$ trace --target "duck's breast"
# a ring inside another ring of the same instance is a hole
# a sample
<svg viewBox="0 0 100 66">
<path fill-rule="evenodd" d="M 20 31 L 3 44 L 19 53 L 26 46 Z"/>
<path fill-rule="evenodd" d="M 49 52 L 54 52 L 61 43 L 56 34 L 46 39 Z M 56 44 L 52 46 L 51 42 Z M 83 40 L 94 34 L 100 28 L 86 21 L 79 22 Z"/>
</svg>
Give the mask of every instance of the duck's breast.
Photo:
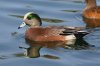
<svg viewBox="0 0 100 66">
<path fill-rule="evenodd" d="M 87 9 L 83 11 L 83 15 L 85 18 L 96 19 L 100 19 L 100 6 L 96 7 L 94 7 Z"/>
<path fill-rule="evenodd" d="M 100 27 L 100 7 L 94 7 L 83 11 L 83 21 L 85 22 L 87 27 Z"/>
</svg>

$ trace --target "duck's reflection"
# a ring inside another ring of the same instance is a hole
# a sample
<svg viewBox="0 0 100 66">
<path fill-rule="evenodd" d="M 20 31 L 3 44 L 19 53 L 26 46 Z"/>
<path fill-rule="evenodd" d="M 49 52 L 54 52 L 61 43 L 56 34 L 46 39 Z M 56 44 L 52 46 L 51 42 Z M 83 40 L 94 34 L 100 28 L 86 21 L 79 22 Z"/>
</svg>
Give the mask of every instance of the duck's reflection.
<svg viewBox="0 0 100 66">
<path fill-rule="evenodd" d="M 34 41 L 36 42 L 26 39 L 25 39 L 27 44 L 31 47 L 27 48 L 24 48 L 28 50 L 27 51 L 26 50 L 25 55 L 31 58 L 35 58 L 40 57 L 40 53 L 39 52 L 42 47 L 51 48 L 52 49 L 58 47 L 62 47 L 66 46 L 65 42 L 59 41 L 45 42 L 38 42 Z M 54 59 L 58 59 L 58 57 L 50 55 L 46 55 L 42 56 L 42 57 Z"/>
<path fill-rule="evenodd" d="M 91 28 L 100 27 L 100 19 L 91 19 L 83 17 L 83 21 L 86 23 L 86 27 Z"/>
<path fill-rule="evenodd" d="M 51 48 L 62 47 L 66 49 L 66 45 L 68 48 L 68 45 L 65 44 L 65 42 L 60 42 L 62 41 L 56 42 L 34 42 L 27 39 L 25 39 L 27 44 L 29 44 L 30 47 L 25 49 L 28 51 L 24 54 L 28 57 L 33 58 L 41 57 L 40 56 L 40 49 L 43 47 Z M 69 45 L 70 48 L 71 47 L 75 49 L 88 49 L 90 46 L 87 42 L 82 39 L 77 39 L 75 43 L 73 45 Z M 52 57 L 56 57 L 55 56 L 49 55 L 50 56 L 46 55 L 46 57 L 50 57 L 48 58 Z M 44 56 L 45 58 L 45 54 Z M 58 58 L 58 57 L 57 56 L 57 58 Z"/>
<path fill-rule="evenodd" d="M 76 39 L 76 41 L 72 48 L 74 48 L 76 50 L 89 49 L 91 47 L 93 47 L 93 45 L 88 44 L 83 38 L 81 39 Z"/>
<path fill-rule="evenodd" d="M 36 45 L 32 46 L 31 46 L 28 48 L 27 49 L 25 53 L 25 55 L 31 58 L 35 58 L 40 57 L 40 53 L 39 52 L 42 46 Z"/>
</svg>

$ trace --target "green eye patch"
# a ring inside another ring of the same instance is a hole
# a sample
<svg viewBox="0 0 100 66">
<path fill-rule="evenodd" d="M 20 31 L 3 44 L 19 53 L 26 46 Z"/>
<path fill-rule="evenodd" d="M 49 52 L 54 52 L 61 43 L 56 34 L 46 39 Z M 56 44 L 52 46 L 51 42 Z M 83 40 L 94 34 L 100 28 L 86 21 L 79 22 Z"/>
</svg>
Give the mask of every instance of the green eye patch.
<svg viewBox="0 0 100 66">
<path fill-rule="evenodd" d="M 26 18 L 29 20 L 31 20 L 34 16 L 31 14 Z"/>
</svg>

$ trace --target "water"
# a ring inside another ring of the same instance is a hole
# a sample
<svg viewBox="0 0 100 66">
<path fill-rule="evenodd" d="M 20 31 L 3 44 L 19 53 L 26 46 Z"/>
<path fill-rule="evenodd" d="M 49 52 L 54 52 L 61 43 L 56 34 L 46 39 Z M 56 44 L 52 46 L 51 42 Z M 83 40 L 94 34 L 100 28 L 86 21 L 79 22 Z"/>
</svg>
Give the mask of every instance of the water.
<svg viewBox="0 0 100 66">
<path fill-rule="evenodd" d="M 76 26 L 80 26 L 84 27 L 86 23 L 82 22 L 82 18 L 81 14 L 83 7 L 84 9 L 85 4 L 82 1 L 84 0 L 0 0 L 0 20 L 1 18 L 0 26 L 1 30 L 0 28 L 0 66 L 34 66 L 32 65 L 39 66 L 55 66 L 53 65 L 60 66 L 90 66 L 88 65 L 95 66 L 99 66 L 100 64 L 100 28 L 95 28 L 92 33 L 84 37 L 84 39 L 87 43 L 91 45 L 95 45 L 95 47 L 87 48 L 89 49 L 77 50 L 72 50 L 61 48 L 52 48 L 54 49 L 47 48 L 45 47 L 41 48 L 40 53 L 40 57 L 36 58 L 27 58 L 23 55 L 24 51 L 23 50 L 19 48 L 19 46 L 28 47 L 28 46 L 25 41 L 24 36 L 24 34 L 26 27 L 22 29 L 19 30 L 17 29 L 21 22 L 22 22 L 22 18 L 24 14 L 30 11 L 32 11 L 38 14 L 39 14 L 42 19 L 43 23 L 43 26 L 52 25 L 59 25 Z M 100 2 L 99 0 L 98 1 L 98 6 Z"/>
</svg>

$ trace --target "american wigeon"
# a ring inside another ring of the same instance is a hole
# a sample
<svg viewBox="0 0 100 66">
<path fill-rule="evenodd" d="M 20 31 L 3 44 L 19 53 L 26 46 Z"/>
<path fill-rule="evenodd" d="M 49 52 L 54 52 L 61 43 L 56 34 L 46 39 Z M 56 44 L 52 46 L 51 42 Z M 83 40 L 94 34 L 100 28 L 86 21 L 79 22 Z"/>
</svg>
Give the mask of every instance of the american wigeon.
<svg viewBox="0 0 100 66">
<path fill-rule="evenodd" d="M 96 0 L 84 0 L 86 1 L 86 5 L 83 11 L 83 21 L 86 23 L 87 27 L 100 27 L 100 6 L 97 6 L 96 4 Z"/>
<path fill-rule="evenodd" d="M 68 46 L 69 44 L 73 44 L 74 41 L 75 43 L 75 39 L 79 39 L 88 34 L 89 32 L 82 30 L 85 28 L 79 27 L 73 27 L 59 26 L 51 26 L 43 27 L 41 26 L 42 24 L 41 18 L 36 14 L 32 12 L 28 12 L 27 15 L 26 13 L 23 19 L 24 22 L 17 28 L 21 28 L 25 26 L 26 25 L 30 26 L 29 27 L 26 31 L 25 36 L 25 38 L 32 41 L 43 42 L 48 42 L 59 41 L 57 42 L 62 41 L 67 42 Z"/>
</svg>

